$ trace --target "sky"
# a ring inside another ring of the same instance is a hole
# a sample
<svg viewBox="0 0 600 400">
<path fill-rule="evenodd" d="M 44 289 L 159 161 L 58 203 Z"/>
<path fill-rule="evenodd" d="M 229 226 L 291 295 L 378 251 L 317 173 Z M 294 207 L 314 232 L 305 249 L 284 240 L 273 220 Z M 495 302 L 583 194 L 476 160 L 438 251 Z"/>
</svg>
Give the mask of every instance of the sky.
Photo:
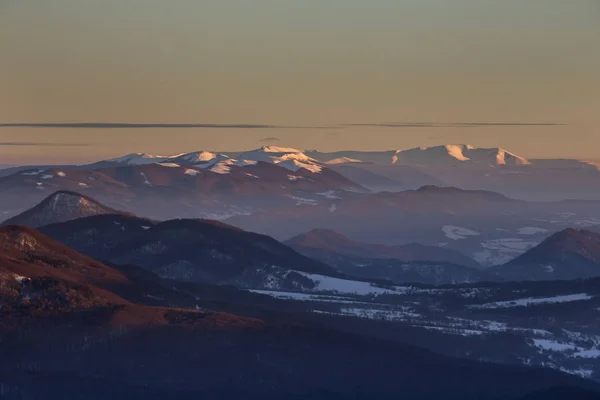
<svg viewBox="0 0 600 400">
<path fill-rule="evenodd" d="M 502 147 L 526 157 L 571 157 L 600 160 L 600 1 L 594 0 L 179 0 L 0 0 L 0 164 L 88 161 L 133 152 L 168 154 L 197 150 L 243 150 L 270 144 L 328 151 L 344 149 L 397 149 L 451 143 L 467 143 L 482 147 Z M 80 123 L 164 125 L 118 128 Z M 203 124 L 184 128 L 178 124 Z M 25 124 L 46 124 L 39 128 Z"/>
</svg>

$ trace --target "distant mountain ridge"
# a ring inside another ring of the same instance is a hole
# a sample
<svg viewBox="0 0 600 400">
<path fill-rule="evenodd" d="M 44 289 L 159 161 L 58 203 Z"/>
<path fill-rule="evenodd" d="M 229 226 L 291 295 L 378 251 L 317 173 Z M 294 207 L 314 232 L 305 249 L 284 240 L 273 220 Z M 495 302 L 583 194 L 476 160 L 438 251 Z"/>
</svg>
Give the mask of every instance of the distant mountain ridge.
<svg viewBox="0 0 600 400">
<path fill-rule="evenodd" d="M 434 246 L 427 246 L 414 243 L 400 246 L 391 246 L 363 243 L 353 240 L 332 230 L 316 229 L 283 242 L 300 253 L 329 265 L 342 273 L 359 279 L 386 280 L 397 284 L 416 283 L 437 285 L 501 280 L 500 278 L 481 270 L 483 268 L 473 260 L 459 252 Z"/>
<path fill-rule="evenodd" d="M 308 253 L 312 250 L 317 250 L 362 258 L 381 259 L 393 259 L 406 262 L 417 261 L 440 262 L 451 263 L 471 267 L 480 267 L 476 262 L 465 255 L 455 251 L 434 246 L 427 246 L 416 243 L 392 246 L 376 244 L 369 244 L 353 240 L 333 230 L 327 229 L 314 229 L 306 233 L 296 236 L 283 242 L 285 244 L 299 251 Z"/>
<path fill-rule="evenodd" d="M 112 208 L 124 210 L 159 219 L 186 218 L 184 217 L 220 219 L 233 215 L 300 203 L 317 203 L 326 200 L 325 194 L 339 196 L 368 192 L 365 188 L 331 169 L 319 167 L 318 173 L 296 165 L 297 160 L 285 160 L 280 163 L 272 163 L 261 161 L 239 161 L 227 158 L 213 164 L 187 164 L 171 162 L 130 164 L 128 160 L 123 164 L 103 163 L 88 167 L 42 169 L 38 168 L 26 169 L 8 176 L 0 177 L 0 217 L 2 212 L 8 213 L 7 218 L 40 201 L 56 190 L 77 191 L 96 198 Z"/>
<path fill-rule="evenodd" d="M 168 156 L 163 156 L 144 153 L 134 153 L 116 158 L 97 162 L 100 163 L 127 164 L 125 165 L 169 162 L 178 163 L 204 163 L 217 162 L 229 159 L 270 162 L 286 165 L 291 168 L 296 167 L 310 168 L 321 163 L 328 164 L 352 163 L 401 164 L 433 164 L 462 162 L 489 165 L 528 165 L 533 162 L 501 148 L 479 148 L 475 146 L 466 144 L 448 144 L 429 147 L 420 147 L 402 150 L 366 151 L 346 151 L 324 152 L 313 150 L 303 150 L 294 148 L 273 146 L 266 146 L 253 150 L 237 152 L 223 152 L 199 151 Z"/>
<path fill-rule="evenodd" d="M 373 151 L 347 150 L 328 152 L 277 146 L 263 146 L 257 149 L 241 151 L 212 151 L 202 150 L 171 155 L 159 155 L 141 152 L 134 153 L 81 165 L 37 166 L 39 168 L 63 167 L 68 168 L 100 168 L 131 165 L 141 165 L 159 163 L 177 163 L 188 165 L 208 166 L 229 160 L 244 163 L 261 161 L 278 164 L 294 170 L 303 167 L 318 173 L 318 166 L 343 164 L 368 163 L 384 165 L 410 165 L 431 166 L 454 165 L 508 166 L 537 166 L 547 168 L 568 168 L 586 167 L 598 171 L 600 163 L 586 160 L 557 158 L 553 159 L 530 159 L 516 154 L 500 147 L 479 147 L 469 144 L 444 144 L 433 146 L 426 146 L 404 149 Z M 21 166 L 8 168 L 2 171 L 2 175 L 17 172 L 29 167 Z"/>
</svg>

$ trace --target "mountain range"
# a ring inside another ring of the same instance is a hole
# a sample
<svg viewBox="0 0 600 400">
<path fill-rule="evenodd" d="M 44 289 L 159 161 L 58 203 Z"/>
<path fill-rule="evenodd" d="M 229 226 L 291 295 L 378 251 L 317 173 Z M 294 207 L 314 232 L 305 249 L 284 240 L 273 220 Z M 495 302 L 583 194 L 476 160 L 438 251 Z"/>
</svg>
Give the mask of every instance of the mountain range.
<svg viewBox="0 0 600 400">
<path fill-rule="evenodd" d="M 83 399 L 95 396 L 116 398 L 159 393 L 159 397 L 211 395 L 233 379 L 246 396 L 257 396 L 268 386 L 277 393 L 303 388 L 307 398 L 318 398 L 322 390 L 343 399 L 361 392 L 381 398 L 398 391 L 426 399 L 440 397 L 448 390 L 465 398 L 513 398 L 563 385 L 595 392 L 595 385 L 557 372 L 520 367 L 516 365 L 548 366 L 581 376 L 596 378 L 599 366 L 595 361 L 597 328 L 586 323 L 597 314 L 599 294 L 596 277 L 600 258 L 598 233 L 569 229 L 555 233 L 509 263 L 485 270 L 469 257 L 444 246 L 413 244 L 397 245 L 362 242 L 327 229 L 310 230 L 283 243 L 218 221 L 196 219 L 154 220 L 116 211 L 85 195 L 60 190 L 17 218 L 19 224 L 38 226 L 38 231 L 14 224 L 0 228 L 0 316 L 3 320 L 0 369 L 3 394 L 39 397 L 43 390 L 64 397 L 64 387 L 77 388 Z M 458 212 L 488 213 L 490 208 L 526 204 L 495 193 L 426 186 L 421 190 L 385 195 L 378 207 L 390 206 L 390 195 L 406 196 L 388 215 L 431 214 L 442 204 Z M 402 359 L 391 373 L 388 367 L 374 370 L 353 367 L 357 361 L 369 365 L 384 356 Z M 318 366 L 355 378 L 360 384 L 350 389 Z M 475 236 L 465 228 L 455 227 L 444 232 L 450 240 Z M 189 371 L 211 377 L 213 383 L 194 385 Z M 433 391 L 423 377 L 453 383 Z M 465 382 L 465 371 L 486 383 L 479 386 Z M 239 377 L 233 365 L 249 367 L 254 373 Z M 198 357 L 220 360 L 198 368 Z M 398 368 L 411 378 L 395 383 Z M 160 368 L 149 360 L 158 357 L 164 362 Z M 462 371 L 446 379 L 448 368 Z M 479 359 L 506 365 L 478 364 Z M 24 385 L 34 374 L 36 385 Z M 443 354 L 429 353 L 412 345 Z M 523 282 L 492 282 L 500 280 L 515 280 Z M 122 387 L 134 381 L 141 385 Z M 328 199 L 340 205 L 342 199 Z M 139 366 L 152 365 L 151 371 Z"/>
<path fill-rule="evenodd" d="M 233 166 L 241 167 L 254 165 L 258 162 L 273 163 L 294 172 L 301 169 L 317 173 L 324 169 L 335 169 L 341 166 L 351 166 L 357 184 L 369 186 L 370 179 L 360 179 L 355 169 L 364 169 L 371 172 L 370 177 L 376 176 L 388 184 L 372 186 L 376 190 L 399 190 L 412 189 L 429 184 L 444 184 L 470 189 L 475 188 L 500 191 L 507 195 L 528 200 L 564 199 L 565 193 L 570 193 L 573 198 L 591 198 L 600 199 L 600 194 L 588 185 L 598 182 L 600 171 L 597 162 L 573 159 L 531 159 L 520 156 L 501 148 L 481 148 L 465 144 L 450 144 L 402 150 L 376 151 L 348 151 L 324 152 L 273 146 L 266 146 L 250 151 L 224 152 L 198 151 L 167 156 L 161 156 L 143 153 L 136 153 L 79 166 L 45 166 L 29 167 L 41 170 L 55 168 L 92 170 L 125 166 L 154 164 L 191 166 L 223 174 L 227 173 Z M 1 170 L 0 177 L 28 170 L 27 166 Z M 372 166 L 389 167 L 377 169 Z"/>
<path fill-rule="evenodd" d="M 285 240 L 316 228 L 333 230 L 360 242 L 393 245 L 403 245 L 414 243 L 441 247 L 460 252 L 472 258 L 480 264 L 487 266 L 503 264 L 539 243 L 551 233 L 570 227 L 584 228 L 595 225 L 600 217 L 600 203 L 596 201 L 530 202 L 512 199 L 495 192 L 462 189 L 447 187 L 426 186 L 419 189 L 399 192 L 384 192 L 334 199 L 310 206 L 306 205 L 281 208 L 274 210 L 230 217 L 226 222 L 245 229 L 263 233 L 281 240 Z"/>
<path fill-rule="evenodd" d="M 78 189 L 86 194 L 74 196 L 74 191 L 57 190 L 58 196 L 48 196 L 14 219 L 8 219 L 4 224 L 15 223 L 36 227 L 89 215 L 104 214 L 137 214 L 150 221 L 157 221 L 181 218 L 198 219 L 222 219 L 229 215 L 210 213 L 216 209 L 245 214 L 227 217 L 226 223 L 249 231 L 262 233 L 282 241 L 318 228 L 333 230 L 355 241 L 393 246 L 415 243 L 438 248 L 437 253 L 446 251 L 463 254 L 484 267 L 504 264 L 540 243 L 552 233 L 571 227 L 591 229 L 600 222 L 598 201 L 571 201 L 536 203 L 515 200 L 493 192 L 460 190 L 456 188 L 429 186 L 401 192 L 361 193 L 352 191 L 334 190 L 323 191 L 325 184 L 312 192 L 304 191 L 305 198 L 293 198 L 282 195 L 268 196 L 243 194 L 224 196 L 217 194 L 209 200 L 210 195 L 203 191 L 186 188 L 185 193 L 191 193 L 198 202 L 192 204 L 189 197 L 171 186 L 160 187 L 160 191 L 141 192 L 122 183 L 121 189 L 135 193 L 129 198 L 109 194 L 109 190 L 98 190 L 104 196 L 91 198 L 89 189 Z M 148 218 L 144 210 L 157 209 L 159 215 Z M 145 166 L 166 170 L 171 175 L 173 168 L 150 165 Z M 252 186 L 248 183 L 247 190 L 262 191 L 260 185 Z M 460 261 L 450 258 L 452 263 L 468 266 L 469 261 Z M 24 198 L 15 196 L 14 200 L 24 204 Z M 105 206 L 104 197 L 114 201 Z M 440 261 L 439 257 L 428 261 Z"/>
<path fill-rule="evenodd" d="M 495 191 L 516 199 L 539 201 L 574 199 L 600 199 L 600 174 L 597 163 L 577 160 L 549 160 L 527 159 L 500 148 L 479 148 L 469 145 L 444 145 L 434 147 L 375 152 L 361 151 L 347 151 L 327 153 L 312 150 L 306 151 L 291 148 L 268 146 L 249 151 L 231 152 L 215 152 L 201 151 L 164 156 L 136 153 L 83 165 L 41 166 L 23 166 L 0 170 L 0 212 L 7 218 L 14 216 L 37 203 L 56 190 L 81 191 L 114 208 L 156 219 L 189 218 L 219 219 L 281 209 L 290 206 L 323 204 L 334 198 L 356 198 L 361 194 L 413 190 L 426 186 L 452 186 L 463 189 Z"/>
<path fill-rule="evenodd" d="M 316 289 L 323 276 L 336 279 L 343 278 L 397 283 L 413 282 L 441 284 L 499 280 L 535 280 L 580 279 L 600 275 L 600 233 L 569 228 L 556 233 L 509 261 L 487 270 L 471 258 L 446 246 L 412 243 L 401 245 L 374 244 L 355 240 L 330 229 L 314 229 L 281 243 L 269 237 L 250 232 L 214 220 L 186 219 L 156 221 L 113 210 L 90 197 L 73 192 L 58 191 L 31 209 L 16 217 L 7 221 L 3 225 L 18 224 L 38 228 L 47 235 L 91 257 L 122 265 L 137 265 L 153 271 L 163 278 L 194 282 L 230 284 L 257 289 L 292 288 Z M 458 241 L 477 235 L 463 228 L 456 227 L 443 233 Z M 510 200 L 496 194 L 481 192 L 483 205 L 490 201 L 493 207 Z M 430 188 L 444 199 L 452 197 L 460 204 L 463 193 Z M 409 203 L 427 207 L 423 199 Z M 470 200 L 471 208 L 476 203 Z M 432 211 L 426 208 L 428 216 Z"/>
</svg>

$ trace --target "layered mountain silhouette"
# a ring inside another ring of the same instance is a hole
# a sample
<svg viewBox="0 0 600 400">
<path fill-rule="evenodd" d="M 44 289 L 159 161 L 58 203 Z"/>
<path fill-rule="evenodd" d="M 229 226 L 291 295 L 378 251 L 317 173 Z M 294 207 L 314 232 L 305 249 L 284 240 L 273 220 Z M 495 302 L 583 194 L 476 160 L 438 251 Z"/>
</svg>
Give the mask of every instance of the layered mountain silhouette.
<svg viewBox="0 0 600 400">
<path fill-rule="evenodd" d="M 479 225 L 496 223 L 495 218 L 507 220 L 506 212 L 534 209 L 528 203 L 508 198 L 498 193 L 486 191 L 471 191 L 450 187 L 425 186 L 418 189 L 399 192 L 383 192 L 342 199 L 333 199 L 327 204 L 319 204 L 311 206 L 281 208 L 273 212 L 260 212 L 249 215 L 234 216 L 227 220 L 231 224 L 279 238 L 286 239 L 317 228 L 325 228 L 334 230 L 359 241 L 389 244 L 413 243 L 436 244 L 444 241 L 443 226 L 471 226 L 475 220 Z"/>
<path fill-rule="evenodd" d="M 31 168 L 0 178 L 0 189 L 3 193 L 0 207 L 10 213 L 33 205 L 57 190 L 76 191 L 95 198 L 113 208 L 161 219 L 188 217 L 221 218 L 289 205 L 318 203 L 326 198 L 321 193 L 337 192 L 337 196 L 353 195 L 369 191 L 337 172 L 325 167 L 316 172 L 295 165 L 287 167 L 288 159 L 279 163 L 260 161 L 243 163 L 226 159 L 213 164 L 164 162 L 144 163 L 102 163 L 90 166 L 75 166 L 71 168 Z"/>
<path fill-rule="evenodd" d="M 388 280 L 397 284 L 411 283 L 443 284 L 498 280 L 498 277 L 480 270 L 481 266 L 468 257 L 458 252 L 438 247 L 415 244 L 392 246 L 362 243 L 351 239 L 332 230 L 316 229 L 283 242 L 306 256 L 319 260 L 335 268 L 342 273 L 359 278 L 377 280 Z"/>
<path fill-rule="evenodd" d="M 472 267 L 479 267 L 475 261 L 464 255 L 455 251 L 433 246 L 427 246 L 416 243 L 404 245 L 391 246 L 365 243 L 353 240 L 344 235 L 329 229 L 316 229 L 294 237 L 283 243 L 301 252 L 319 251 L 335 253 L 360 258 L 383 259 L 393 259 L 406 262 L 419 261 L 447 262 Z"/>
</svg>

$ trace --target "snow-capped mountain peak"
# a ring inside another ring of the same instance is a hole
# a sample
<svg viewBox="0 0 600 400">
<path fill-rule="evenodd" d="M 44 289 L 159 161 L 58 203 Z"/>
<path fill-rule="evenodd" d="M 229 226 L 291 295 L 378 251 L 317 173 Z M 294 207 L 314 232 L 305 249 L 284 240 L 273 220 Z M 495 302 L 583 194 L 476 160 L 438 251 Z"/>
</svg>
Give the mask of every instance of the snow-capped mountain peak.
<svg viewBox="0 0 600 400">
<path fill-rule="evenodd" d="M 297 149 L 271 146 L 264 146 L 260 148 L 242 153 L 235 157 L 239 160 L 246 160 L 259 162 L 266 162 L 278 165 L 293 171 L 303 168 L 314 173 L 318 173 L 322 171 L 322 167 L 318 161 L 308 156 L 302 151 Z"/>
<path fill-rule="evenodd" d="M 532 163 L 524 158 L 516 155 L 501 148 L 479 148 L 475 146 L 467 144 L 448 144 L 439 146 L 427 147 L 421 147 L 398 151 L 394 159 L 394 163 L 403 164 L 428 165 L 453 164 L 460 164 L 464 163 L 468 164 L 491 165 L 527 165 Z"/>
<path fill-rule="evenodd" d="M 219 154 L 207 151 L 195 151 L 197 152 L 185 153 L 182 155 L 177 156 L 175 159 L 192 163 L 203 163 L 212 161 L 219 157 L 220 159 L 226 158 L 226 156 Z"/>
<path fill-rule="evenodd" d="M 314 173 L 321 172 L 324 165 L 332 165 L 363 162 L 387 165 L 391 164 L 421 166 L 479 166 L 483 167 L 496 166 L 520 166 L 532 164 L 529 160 L 499 147 L 489 148 L 481 148 L 468 144 L 446 144 L 429 147 L 420 147 L 403 150 L 381 151 L 342 151 L 330 153 L 324 153 L 317 151 L 305 151 L 294 148 L 275 146 L 263 146 L 257 149 L 241 152 L 222 153 L 207 151 L 198 151 L 169 156 L 162 156 L 143 153 L 135 153 L 97 163 L 99 165 L 139 165 L 169 162 L 184 164 L 198 165 L 203 168 L 214 168 L 221 172 L 228 171 L 230 166 L 244 166 L 264 162 L 278 165 L 293 171 L 303 168 Z"/>
</svg>

